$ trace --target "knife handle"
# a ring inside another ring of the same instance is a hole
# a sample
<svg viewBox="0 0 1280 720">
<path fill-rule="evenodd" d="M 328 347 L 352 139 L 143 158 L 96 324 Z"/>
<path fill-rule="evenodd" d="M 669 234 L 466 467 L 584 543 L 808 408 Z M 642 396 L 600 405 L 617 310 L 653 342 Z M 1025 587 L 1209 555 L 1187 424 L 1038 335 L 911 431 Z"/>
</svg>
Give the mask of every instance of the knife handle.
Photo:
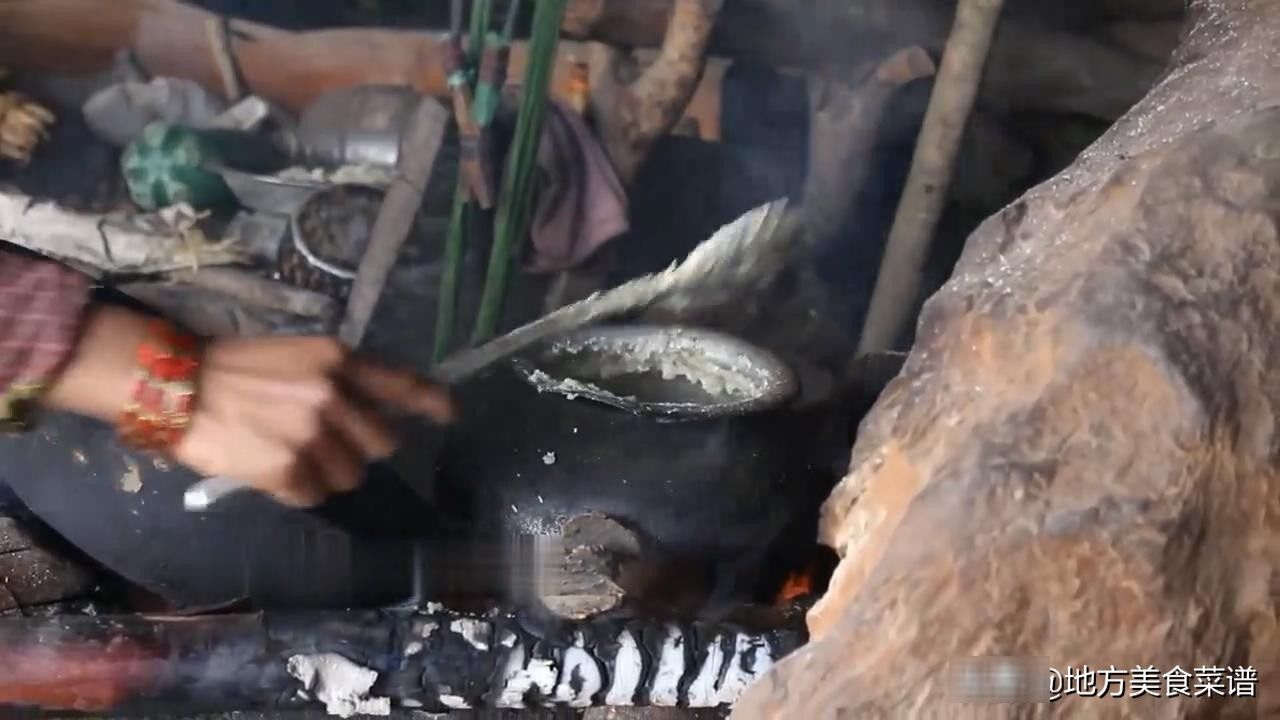
<svg viewBox="0 0 1280 720">
<path fill-rule="evenodd" d="M 211 476 L 200 480 L 192 484 L 185 492 L 183 497 L 184 509 L 190 512 L 200 512 L 208 510 L 213 505 L 223 499 L 238 492 L 250 489 L 250 486 L 236 479 L 223 476 Z"/>
</svg>

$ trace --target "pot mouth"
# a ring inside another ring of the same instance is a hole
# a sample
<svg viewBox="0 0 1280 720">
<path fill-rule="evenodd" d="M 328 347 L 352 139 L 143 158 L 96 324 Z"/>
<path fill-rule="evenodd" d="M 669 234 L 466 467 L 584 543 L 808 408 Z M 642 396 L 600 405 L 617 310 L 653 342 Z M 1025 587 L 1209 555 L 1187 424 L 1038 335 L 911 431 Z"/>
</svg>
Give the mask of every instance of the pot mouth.
<svg viewBox="0 0 1280 720">
<path fill-rule="evenodd" d="M 700 419 L 746 414 L 779 406 L 794 395 L 799 387 L 791 369 L 772 353 L 737 338 L 715 331 L 681 326 L 635 325 L 591 328 L 558 338 L 534 353 L 512 361 L 518 373 L 540 392 L 553 392 L 572 399 L 583 398 L 639 414 L 657 415 L 673 419 Z"/>
</svg>

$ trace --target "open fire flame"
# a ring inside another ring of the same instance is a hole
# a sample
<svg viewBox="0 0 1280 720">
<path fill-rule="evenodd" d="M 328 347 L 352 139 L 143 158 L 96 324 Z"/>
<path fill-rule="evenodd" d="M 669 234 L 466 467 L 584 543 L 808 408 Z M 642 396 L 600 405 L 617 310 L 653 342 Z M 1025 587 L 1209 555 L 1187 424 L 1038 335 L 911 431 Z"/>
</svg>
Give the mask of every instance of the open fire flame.
<svg viewBox="0 0 1280 720">
<path fill-rule="evenodd" d="M 783 583 L 773 602 L 776 607 L 784 606 L 810 594 L 814 591 L 814 572 L 812 567 L 807 567 L 791 572 Z"/>
<path fill-rule="evenodd" d="M 798 567 L 790 571 L 774 596 L 773 603 L 774 608 L 783 609 L 806 598 L 810 598 L 825 592 L 829 581 L 838 563 L 838 557 L 829 548 L 819 547 Z"/>
</svg>

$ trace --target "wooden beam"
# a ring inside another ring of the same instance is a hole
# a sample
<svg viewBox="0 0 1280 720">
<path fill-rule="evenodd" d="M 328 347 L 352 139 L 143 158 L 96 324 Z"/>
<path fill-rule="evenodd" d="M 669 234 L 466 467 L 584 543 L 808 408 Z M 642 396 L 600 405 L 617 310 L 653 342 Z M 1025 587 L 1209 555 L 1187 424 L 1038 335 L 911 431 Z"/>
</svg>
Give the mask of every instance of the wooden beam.
<svg viewBox="0 0 1280 720">
<path fill-rule="evenodd" d="M 8 0 L 0 3 L 0 65 L 37 72 L 73 75 L 100 73 L 111 68 L 121 50 L 130 50 L 147 73 L 187 78 L 220 95 L 225 91 L 207 29 L 218 16 L 174 0 L 112 0 L 111 13 L 101 12 L 100 0 Z M 447 39 L 442 33 L 361 28 L 290 32 L 251 22 L 232 20 L 230 45 L 248 91 L 296 113 L 325 92 L 363 84 L 408 85 L 429 96 L 446 97 L 448 92 L 443 63 Z M 719 138 L 719 73 L 709 73 L 696 90 L 685 117 L 691 117 L 705 140 Z M 570 80 L 576 64 L 588 62 L 590 47 L 577 43 L 562 43 L 552 79 L 552 95 L 567 101 L 572 96 Z M 513 44 L 507 76 L 511 86 L 523 79 L 528 47 L 522 41 Z"/>
<path fill-rule="evenodd" d="M 896 50 L 918 45 L 939 56 L 953 18 L 947 4 L 926 0 L 858 0 L 854 2 L 829 2 L 822 0 L 737 0 L 727 3 L 719 17 L 710 52 L 779 67 L 794 67 L 856 83 L 878 62 Z M 1113 119 L 1124 113 L 1152 85 L 1163 68 L 1163 60 L 1130 54 L 1099 38 L 1076 34 L 1010 17 L 996 37 L 983 81 L 982 99 L 987 105 L 1018 110 L 1068 112 Z M 676 0 L 572 0 L 563 31 L 572 38 L 596 40 L 625 47 L 654 47 L 661 43 L 666 19 Z"/>
</svg>

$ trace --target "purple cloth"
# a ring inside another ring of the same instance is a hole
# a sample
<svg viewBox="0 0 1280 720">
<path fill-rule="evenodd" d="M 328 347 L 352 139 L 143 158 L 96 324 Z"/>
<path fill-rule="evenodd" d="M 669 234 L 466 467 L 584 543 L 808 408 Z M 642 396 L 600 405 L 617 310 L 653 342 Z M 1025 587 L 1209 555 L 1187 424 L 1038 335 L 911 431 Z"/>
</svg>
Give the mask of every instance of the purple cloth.
<svg viewBox="0 0 1280 720">
<path fill-rule="evenodd" d="M 539 168 L 543 173 L 531 226 L 533 252 L 527 271 L 538 273 L 558 272 L 580 264 L 610 240 L 629 230 L 626 193 L 606 153 L 586 123 L 568 107 L 553 102 L 547 117 L 537 159 Z"/>
</svg>

